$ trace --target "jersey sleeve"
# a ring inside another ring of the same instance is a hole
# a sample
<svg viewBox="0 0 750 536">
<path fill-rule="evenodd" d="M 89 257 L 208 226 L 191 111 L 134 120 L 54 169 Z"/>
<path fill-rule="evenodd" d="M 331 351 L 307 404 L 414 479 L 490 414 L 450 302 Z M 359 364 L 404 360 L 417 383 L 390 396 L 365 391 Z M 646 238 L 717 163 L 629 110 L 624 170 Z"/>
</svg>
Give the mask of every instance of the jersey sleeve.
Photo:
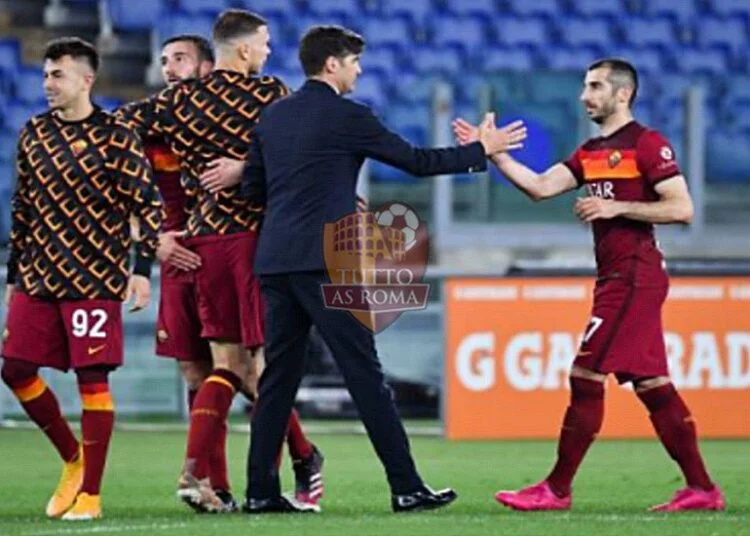
<svg viewBox="0 0 750 536">
<path fill-rule="evenodd" d="M 578 148 L 562 163 L 570 170 L 574 177 L 579 188 L 584 185 L 585 181 L 583 166 L 580 157 L 581 150 Z"/>
<path fill-rule="evenodd" d="M 666 139 L 658 131 L 647 131 L 639 138 L 636 148 L 636 158 L 639 171 L 645 180 L 652 185 L 675 176 L 681 174 L 675 155 L 674 150 Z"/>
<path fill-rule="evenodd" d="M 15 284 L 17 276 L 19 259 L 23 251 L 30 223 L 30 209 L 31 203 L 29 193 L 30 169 L 26 155 L 25 146 L 29 136 L 29 130 L 26 126 L 21 132 L 18 143 L 16 158 L 16 182 L 11 201 L 11 228 L 9 240 L 9 254 L 7 264 L 7 284 Z"/>
<path fill-rule="evenodd" d="M 144 99 L 126 104 L 116 110 L 114 114 L 117 119 L 132 129 L 143 139 L 154 136 L 163 136 L 165 131 L 165 124 L 172 106 L 175 90 L 171 88 L 166 88 L 156 94 Z"/>
<path fill-rule="evenodd" d="M 110 141 L 110 149 L 120 192 L 130 199 L 130 213 L 136 218 L 140 232 L 140 238 L 135 245 L 136 255 L 133 273 L 148 277 L 158 243 L 158 236 L 165 218 L 163 203 L 153 177 L 152 169 L 144 152 L 139 137 L 125 128 L 116 128 Z"/>
</svg>

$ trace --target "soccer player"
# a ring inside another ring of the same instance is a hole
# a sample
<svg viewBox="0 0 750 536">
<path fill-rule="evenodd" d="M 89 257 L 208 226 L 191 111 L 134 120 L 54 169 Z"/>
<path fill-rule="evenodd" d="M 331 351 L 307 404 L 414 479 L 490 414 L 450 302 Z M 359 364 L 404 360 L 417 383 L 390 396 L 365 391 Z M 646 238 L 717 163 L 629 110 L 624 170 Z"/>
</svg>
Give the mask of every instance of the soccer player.
<svg viewBox="0 0 750 536">
<path fill-rule="evenodd" d="M 203 466 L 217 435 L 227 416 L 234 394 L 242 389 L 254 394 L 263 350 L 262 309 L 257 281 L 252 271 L 258 223 L 264 208 L 241 199 L 238 185 L 214 194 L 202 187 L 199 178 L 210 162 L 221 157 L 245 160 L 253 131 L 263 108 L 289 92 L 279 78 L 258 76 L 270 52 L 268 26 L 264 19 L 245 10 L 227 10 L 218 17 L 213 30 L 213 42 L 216 58 L 215 70 L 203 79 L 186 81 L 164 90 L 152 98 L 124 107 L 117 113 L 143 136 L 164 136 L 180 161 L 188 209 L 185 244 L 201 257 L 201 268 L 195 272 L 199 318 L 202 326 L 201 336 L 210 340 L 214 369 L 199 389 L 193 404 L 185 466 L 178 484 L 178 495 L 199 509 L 215 512 L 225 511 L 224 506 L 214 491 L 196 473 Z M 295 412 L 289 420 L 289 443 L 295 466 L 298 499 L 303 499 L 311 509 L 317 509 L 322 487 L 322 456 L 303 434 Z"/>
<path fill-rule="evenodd" d="M 31 419 L 45 432 L 64 462 L 62 477 L 46 509 L 47 516 L 71 520 L 90 520 L 101 516 L 100 487 L 114 421 L 114 406 L 108 383 L 109 373 L 123 363 L 121 301 L 134 298 L 133 311 L 147 306 L 150 292 L 149 274 L 162 220 L 162 204 L 139 138 L 123 124 L 91 103 L 90 95 L 99 62 L 94 46 L 77 38 L 62 38 L 48 43 L 44 56 L 44 88 L 51 110 L 32 118 L 21 131 L 17 154 L 17 183 L 12 199 L 12 224 L 6 299 L 10 300 L 3 347 L 2 380 L 9 386 Z M 41 366 L 62 370 L 75 369 L 82 405 L 82 437 L 79 443 L 62 414 L 55 396 L 37 372 Z M 130 231 L 129 216 L 136 217 L 142 234 L 132 274 L 129 270 Z"/>
<path fill-rule="evenodd" d="M 692 201 L 670 144 L 660 133 L 635 122 L 631 110 L 638 88 L 637 72 L 630 63 L 617 59 L 603 59 L 591 64 L 586 73 L 581 99 L 589 118 L 600 126 L 600 136 L 588 140 L 564 162 L 539 175 L 503 153 L 491 157 L 497 169 L 532 200 L 543 200 L 583 186 L 589 196 L 576 201 L 575 212 L 580 220 L 593 226 L 597 274 L 592 315 L 570 373 L 571 400 L 564 417 L 559 440 L 557 462 L 544 481 L 518 491 L 500 491 L 496 496 L 497 501 L 516 510 L 568 510 L 572 502 L 571 484 L 581 461 L 601 428 L 604 410 L 604 383 L 608 374 L 614 373 L 619 383 L 632 382 L 636 395 L 650 413 L 650 418 L 662 444 L 681 469 L 687 484 L 667 503 L 653 507 L 652 511 L 721 510 L 726 506 L 722 493 L 710 479 L 699 451 L 695 421 L 669 378 L 660 309 L 668 293 L 668 279 L 663 257 L 654 238 L 654 224 L 690 223 L 693 213 Z M 461 143 L 476 137 L 476 128 L 461 119 L 454 121 L 454 130 Z"/>
<path fill-rule="evenodd" d="M 162 263 L 156 339 L 156 355 L 176 359 L 187 386 L 187 404 L 191 409 L 199 387 L 210 374 L 213 365 L 208 341 L 200 337 L 201 328 L 197 307 L 194 271 L 200 267 L 200 257 L 179 242 L 187 222 L 185 194 L 181 184 L 180 162 L 163 137 L 150 136 L 144 140 L 145 150 L 154 171 L 154 179 L 164 199 L 166 218 L 156 255 Z M 214 59 L 212 47 L 206 39 L 197 35 L 179 35 L 167 39 L 163 44 L 160 58 L 162 79 L 170 87 L 183 80 L 205 76 L 212 70 Z M 236 510 L 237 506 L 231 494 L 227 469 L 226 452 L 227 424 L 223 421 L 205 466 L 196 468 L 196 473 L 200 479 L 206 478 L 216 494 L 228 510 Z"/>
</svg>

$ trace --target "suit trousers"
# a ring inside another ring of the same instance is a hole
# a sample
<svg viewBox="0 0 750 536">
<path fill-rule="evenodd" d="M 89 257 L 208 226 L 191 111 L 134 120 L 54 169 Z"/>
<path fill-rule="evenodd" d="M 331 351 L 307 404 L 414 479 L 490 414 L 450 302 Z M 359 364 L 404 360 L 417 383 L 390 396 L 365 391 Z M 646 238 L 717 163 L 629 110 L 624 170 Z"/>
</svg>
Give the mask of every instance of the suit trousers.
<svg viewBox="0 0 750 536">
<path fill-rule="evenodd" d="M 324 305 L 321 285 L 330 282 L 323 271 L 269 275 L 261 275 L 261 291 L 266 305 L 265 334 L 265 351 L 266 367 L 261 376 L 251 431 L 251 443 L 248 462 L 248 498 L 263 499 L 280 496 L 280 482 L 275 460 L 283 441 L 287 424 L 302 377 L 310 327 L 314 324 L 329 347 L 358 410 L 371 442 L 384 467 L 393 494 L 411 493 L 423 485 L 410 452 L 409 442 L 376 353 L 373 334 L 346 311 L 329 309 Z"/>
</svg>

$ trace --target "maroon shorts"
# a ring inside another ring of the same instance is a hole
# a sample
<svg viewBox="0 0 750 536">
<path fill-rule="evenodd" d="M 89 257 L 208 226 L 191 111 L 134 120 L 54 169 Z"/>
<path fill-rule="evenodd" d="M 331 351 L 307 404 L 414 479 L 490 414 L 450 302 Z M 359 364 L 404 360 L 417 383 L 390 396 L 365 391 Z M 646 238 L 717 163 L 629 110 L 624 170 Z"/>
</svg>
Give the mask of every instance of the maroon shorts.
<svg viewBox="0 0 750 536">
<path fill-rule="evenodd" d="M 2 353 L 4 357 L 26 361 L 44 367 L 51 367 L 64 371 L 98 365 L 117 367 L 123 364 L 123 333 L 121 312 L 122 302 L 113 300 L 61 300 L 49 301 L 32 297 L 20 291 L 14 291 L 8 311 Z"/>
<path fill-rule="evenodd" d="M 156 341 L 156 352 L 157 356 L 172 358 L 183 361 L 196 361 L 211 360 L 211 353 L 208 341 L 201 337 L 201 323 L 198 315 L 197 292 L 194 273 L 181 271 L 168 265 L 163 265 L 161 270 L 160 289 L 160 298 L 158 310 Z"/>
<path fill-rule="evenodd" d="M 263 345 L 263 310 L 258 280 L 253 274 L 253 266 L 257 242 L 257 233 L 239 233 L 225 236 L 196 237 L 188 240 L 189 247 L 201 257 L 201 267 L 196 273 L 196 278 L 199 316 L 202 326 L 201 336 L 209 339 L 226 341 L 241 344 L 248 349 Z"/>
<path fill-rule="evenodd" d="M 581 347 L 574 361 L 574 365 L 601 373 L 614 373 L 620 383 L 643 377 L 668 376 L 667 360 L 661 316 L 661 309 L 668 290 L 668 286 L 650 287 L 637 287 L 621 280 L 611 279 L 596 283 L 592 316 L 586 329 Z"/>
</svg>

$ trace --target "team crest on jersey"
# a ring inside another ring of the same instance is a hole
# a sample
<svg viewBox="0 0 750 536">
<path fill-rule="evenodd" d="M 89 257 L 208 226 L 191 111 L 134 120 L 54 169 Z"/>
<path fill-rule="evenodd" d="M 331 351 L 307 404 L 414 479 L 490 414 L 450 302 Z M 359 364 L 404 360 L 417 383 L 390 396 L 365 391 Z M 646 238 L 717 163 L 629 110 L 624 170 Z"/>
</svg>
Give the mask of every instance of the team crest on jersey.
<svg viewBox="0 0 750 536">
<path fill-rule="evenodd" d="M 608 164 L 610 168 L 613 168 L 617 166 L 622 160 L 622 155 L 620 151 L 618 150 L 614 150 L 610 155 L 608 159 Z"/>
<path fill-rule="evenodd" d="M 79 155 L 86 149 L 88 145 L 86 141 L 82 139 L 80 139 L 73 142 L 70 146 L 71 150 L 75 156 Z"/>
</svg>

